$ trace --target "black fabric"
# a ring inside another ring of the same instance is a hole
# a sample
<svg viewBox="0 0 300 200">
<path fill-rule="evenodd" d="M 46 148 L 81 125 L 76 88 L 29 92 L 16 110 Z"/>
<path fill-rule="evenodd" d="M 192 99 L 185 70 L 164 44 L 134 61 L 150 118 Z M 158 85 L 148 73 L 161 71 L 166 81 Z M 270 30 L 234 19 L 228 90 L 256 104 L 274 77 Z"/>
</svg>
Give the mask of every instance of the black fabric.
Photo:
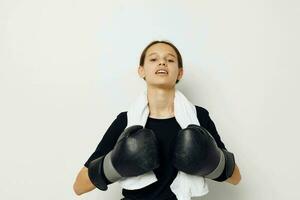
<svg viewBox="0 0 300 200">
<path fill-rule="evenodd" d="M 153 130 L 157 137 L 159 142 L 161 155 L 160 160 L 160 167 L 154 170 L 154 172 L 158 180 L 155 182 L 143 188 L 135 190 L 130 190 L 122 189 L 122 193 L 124 197 L 134 200 L 173 200 L 177 199 L 175 195 L 171 190 L 170 187 L 178 172 L 171 164 L 171 157 L 173 141 L 177 133 L 181 128 L 180 126 L 174 117 L 166 119 L 156 119 L 148 117 L 145 127 Z M 84 166 L 88 167 L 88 164 L 93 160 L 107 153 L 112 150 L 119 136 L 127 126 L 127 111 L 125 111 L 120 113 L 112 123 L 102 138 L 96 149 L 85 163 Z M 219 148 L 226 149 L 224 144 L 221 140 L 214 123 L 210 117 L 208 111 L 204 108 L 196 105 L 197 116 L 201 126 L 207 129 L 214 138 Z M 107 182 L 108 185 L 113 183 Z"/>
<path fill-rule="evenodd" d="M 107 184 L 107 180 L 103 173 L 103 163 L 105 156 L 102 156 L 90 162 L 88 170 L 88 175 L 92 183 L 99 189 L 104 191 L 108 189 Z M 99 170 L 99 166 L 100 168 L 100 173 Z"/>
</svg>

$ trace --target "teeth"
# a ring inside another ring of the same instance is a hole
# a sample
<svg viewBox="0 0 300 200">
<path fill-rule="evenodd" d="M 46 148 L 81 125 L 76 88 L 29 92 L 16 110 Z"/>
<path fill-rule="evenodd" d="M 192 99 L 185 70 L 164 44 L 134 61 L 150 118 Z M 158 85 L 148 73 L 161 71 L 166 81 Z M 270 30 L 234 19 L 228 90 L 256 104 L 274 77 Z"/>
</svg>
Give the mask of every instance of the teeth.
<svg viewBox="0 0 300 200">
<path fill-rule="evenodd" d="M 167 74 L 168 72 L 164 70 L 159 70 L 155 73 L 162 73 Z"/>
</svg>

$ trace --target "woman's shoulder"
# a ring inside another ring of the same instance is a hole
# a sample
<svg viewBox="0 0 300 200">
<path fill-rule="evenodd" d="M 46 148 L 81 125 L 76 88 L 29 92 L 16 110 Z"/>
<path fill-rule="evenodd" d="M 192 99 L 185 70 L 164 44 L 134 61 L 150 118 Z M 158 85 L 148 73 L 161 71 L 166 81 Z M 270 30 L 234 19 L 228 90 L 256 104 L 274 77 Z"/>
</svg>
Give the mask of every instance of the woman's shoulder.
<svg viewBox="0 0 300 200">
<path fill-rule="evenodd" d="M 126 126 L 127 124 L 127 111 L 122 111 L 117 115 L 116 120 L 117 120 Z"/>
<path fill-rule="evenodd" d="M 121 111 L 118 115 L 117 117 L 122 118 L 127 118 L 127 111 Z"/>
<path fill-rule="evenodd" d="M 209 120 L 209 110 L 208 112 L 207 108 L 203 107 L 204 106 L 195 105 L 197 114 L 197 117 L 200 123 L 200 124 L 205 126 L 206 125 L 208 120 Z"/>
<path fill-rule="evenodd" d="M 197 105 L 193 105 L 196 107 L 197 115 L 207 115 L 209 113 L 207 109 L 204 107 Z"/>
</svg>

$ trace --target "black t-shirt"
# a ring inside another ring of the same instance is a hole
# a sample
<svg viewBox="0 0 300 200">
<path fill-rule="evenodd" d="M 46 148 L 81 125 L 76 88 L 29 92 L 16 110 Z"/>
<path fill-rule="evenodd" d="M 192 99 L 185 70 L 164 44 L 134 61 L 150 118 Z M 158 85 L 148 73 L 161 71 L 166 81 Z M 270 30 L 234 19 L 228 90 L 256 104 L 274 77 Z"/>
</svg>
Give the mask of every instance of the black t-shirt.
<svg viewBox="0 0 300 200">
<path fill-rule="evenodd" d="M 172 147 L 173 141 L 177 133 L 181 128 L 175 118 L 175 117 L 164 119 L 157 119 L 148 117 L 145 127 L 153 130 L 156 135 L 159 142 L 161 155 L 160 161 L 160 165 L 157 169 L 153 170 L 158 180 L 155 182 L 143 188 L 135 190 L 130 190 L 122 189 L 123 196 L 134 200 L 177 200 L 175 194 L 171 191 L 170 186 L 176 177 L 178 170 L 173 167 L 170 161 L 171 157 Z M 104 135 L 93 154 L 89 158 L 84 165 L 88 168 L 88 164 L 93 160 L 101 156 L 106 154 L 112 150 L 118 138 L 127 125 L 127 111 L 125 111 L 120 113 L 112 123 Z M 197 111 L 197 117 L 201 126 L 207 129 L 214 138 L 219 148 L 226 149 L 217 131 L 214 123 L 209 116 L 209 112 L 204 108 L 199 106 L 195 106 Z M 226 180 L 221 176 L 215 181 L 222 181 Z M 108 185 L 112 183 L 107 182 Z"/>
</svg>

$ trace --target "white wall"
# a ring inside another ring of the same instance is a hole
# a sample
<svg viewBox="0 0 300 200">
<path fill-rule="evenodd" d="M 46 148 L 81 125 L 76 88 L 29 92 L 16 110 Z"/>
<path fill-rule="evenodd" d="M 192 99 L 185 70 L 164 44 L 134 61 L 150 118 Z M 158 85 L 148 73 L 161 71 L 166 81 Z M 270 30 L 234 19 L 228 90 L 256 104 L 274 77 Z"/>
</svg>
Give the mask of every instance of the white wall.
<svg viewBox="0 0 300 200">
<path fill-rule="evenodd" d="M 299 72 L 300 62 L 298 58 L 300 42 L 299 13 L 299 0 L 246 0 L 158 1 L 118 0 L 112 1 L 30 0 L 24 1 L 0 0 L 0 149 L 1 155 L 0 186 L 0 198 L 6 200 L 29 199 L 33 200 L 74 199 L 121 199 L 121 188 L 117 183 L 110 186 L 108 191 L 95 190 L 77 197 L 72 190 L 73 183 L 78 172 L 95 148 L 106 130 L 118 113 L 125 110 L 145 84 L 137 75 L 137 68 L 141 51 L 153 39 L 167 39 L 174 43 L 182 53 L 185 72 L 183 79 L 177 86 L 193 103 L 207 108 L 227 148 L 235 153 L 238 166 L 242 175 L 242 181 L 236 186 L 226 183 L 209 182 L 210 193 L 202 199 L 268 200 L 299 199 L 298 185 L 299 173 L 299 130 L 297 126 L 299 122 Z"/>
</svg>

